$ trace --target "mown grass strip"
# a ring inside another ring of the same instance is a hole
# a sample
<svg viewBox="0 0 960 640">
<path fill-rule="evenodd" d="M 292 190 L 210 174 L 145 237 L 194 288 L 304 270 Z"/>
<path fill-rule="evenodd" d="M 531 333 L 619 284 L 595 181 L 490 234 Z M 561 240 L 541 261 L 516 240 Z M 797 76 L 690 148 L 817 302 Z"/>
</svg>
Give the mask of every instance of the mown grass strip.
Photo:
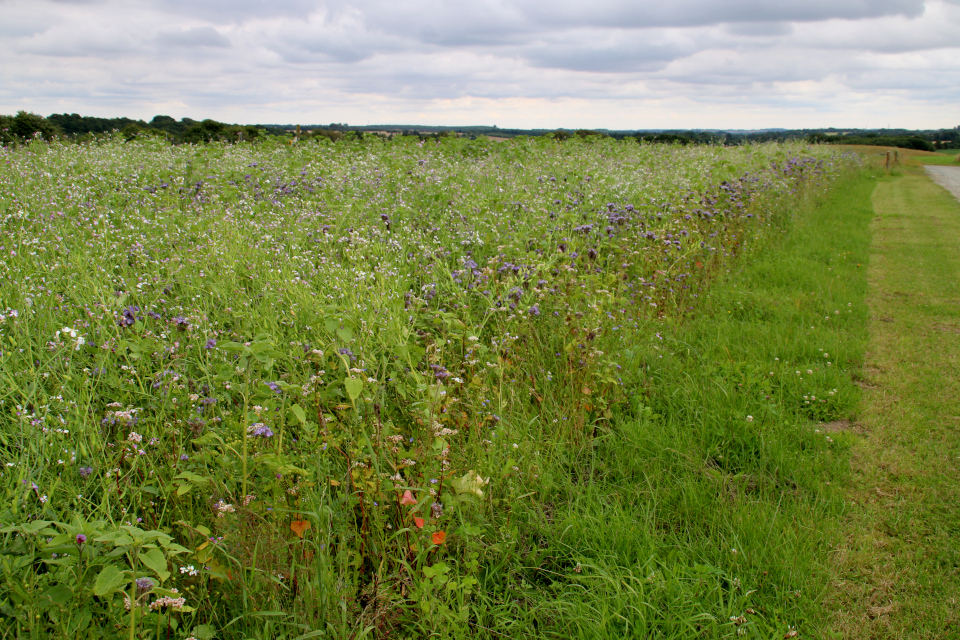
<svg viewBox="0 0 960 640">
<path fill-rule="evenodd" d="M 845 526 L 845 539 L 836 556 L 838 579 L 833 603 L 836 631 L 846 638 L 947 638 L 960 636 L 960 546 L 960 515 L 955 508 L 960 500 L 960 260 L 955 249 L 960 238 L 960 205 L 950 194 L 914 169 L 881 181 L 872 197 L 876 213 L 872 226 L 874 238 L 869 276 L 870 343 L 860 384 L 864 389 L 863 411 L 858 424 L 861 437 L 852 451 L 853 475 L 848 495 L 852 503 Z"/>
<path fill-rule="evenodd" d="M 522 628 L 524 637 L 624 638 L 781 637 L 793 628 L 807 638 L 823 633 L 823 597 L 830 584 L 829 556 L 844 507 L 835 480 L 845 477 L 850 434 L 831 432 L 853 419 L 861 396 L 849 373 L 861 367 L 866 336 L 865 279 L 869 240 L 871 178 L 864 174 L 837 187 L 819 207 L 796 217 L 781 238 L 717 284 L 693 317 L 651 328 L 649 343 L 637 346 L 630 365 L 644 372 L 642 385 L 633 396 L 633 411 L 580 452 L 555 452 L 556 466 L 546 470 L 541 494 L 513 507 L 510 521 L 500 523 L 506 542 L 496 545 L 480 590 L 491 606 L 476 624 L 506 634 Z"/>
</svg>

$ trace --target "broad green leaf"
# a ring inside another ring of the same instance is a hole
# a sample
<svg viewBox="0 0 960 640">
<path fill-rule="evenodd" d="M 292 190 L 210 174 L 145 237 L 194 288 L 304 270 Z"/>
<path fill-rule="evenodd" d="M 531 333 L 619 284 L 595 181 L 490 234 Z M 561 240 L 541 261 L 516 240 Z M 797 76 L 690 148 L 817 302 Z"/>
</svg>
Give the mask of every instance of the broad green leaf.
<svg viewBox="0 0 960 640">
<path fill-rule="evenodd" d="M 94 584 L 94 594 L 98 596 L 104 596 L 115 592 L 127 584 L 128 578 L 126 572 L 121 572 L 115 565 L 107 565 L 98 575 Z"/>
<path fill-rule="evenodd" d="M 161 582 L 165 581 L 171 575 L 167 568 L 167 562 L 162 551 L 156 548 L 150 550 L 146 553 L 142 552 L 139 554 L 139 558 L 142 563 L 151 570 L 159 577 Z"/>
<path fill-rule="evenodd" d="M 347 378 L 344 382 L 345 388 L 351 400 L 356 400 L 362 392 L 363 384 L 361 380 L 357 378 Z"/>
<path fill-rule="evenodd" d="M 96 542 L 112 543 L 116 546 L 124 546 L 133 544 L 134 539 L 124 533 L 115 531 L 102 535 L 95 539 Z"/>
<path fill-rule="evenodd" d="M 301 424 L 306 424 L 306 418 L 304 410 L 298 405 L 296 404 L 291 407 L 292 412 Z"/>
<path fill-rule="evenodd" d="M 44 592 L 43 596 L 50 599 L 55 605 L 61 606 L 69 602 L 73 597 L 73 591 L 67 586 L 62 584 L 58 584 L 51 587 Z"/>
<path fill-rule="evenodd" d="M 353 340 L 354 336 L 351 330 L 347 328 L 339 328 L 336 333 L 340 339 L 347 343 Z"/>
<path fill-rule="evenodd" d="M 51 524 L 51 521 L 37 520 L 30 523 L 23 524 L 20 529 L 25 533 L 37 533 Z"/>
</svg>

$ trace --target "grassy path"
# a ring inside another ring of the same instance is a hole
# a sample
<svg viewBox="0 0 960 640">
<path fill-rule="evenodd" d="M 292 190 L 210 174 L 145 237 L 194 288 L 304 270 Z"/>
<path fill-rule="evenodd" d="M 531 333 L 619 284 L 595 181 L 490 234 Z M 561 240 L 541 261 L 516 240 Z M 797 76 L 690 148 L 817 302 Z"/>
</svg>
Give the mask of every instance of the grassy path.
<svg viewBox="0 0 960 640">
<path fill-rule="evenodd" d="M 864 390 L 863 410 L 856 428 L 862 437 L 853 450 L 846 535 L 834 558 L 838 577 L 833 605 L 836 631 L 844 638 L 960 638 L 960 435 L 960 251 L 960 203 L 918 171 L 909 170 L 905 175 L 881 180 L 874 192 L 873 244 L 869 274 L 870 342 L 860 383 Z"/>
</svg>

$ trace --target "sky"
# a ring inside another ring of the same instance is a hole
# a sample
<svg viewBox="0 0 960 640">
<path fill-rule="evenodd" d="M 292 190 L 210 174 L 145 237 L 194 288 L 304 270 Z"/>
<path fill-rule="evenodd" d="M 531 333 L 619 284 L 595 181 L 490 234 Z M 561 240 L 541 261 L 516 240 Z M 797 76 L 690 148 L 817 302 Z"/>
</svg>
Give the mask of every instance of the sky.
<svg viewBox="0 0 960 640">
<path fill-rule="evenodd" d="M 728 129 L 849 127 L 930 129 L 960 127 L 960 0 L 27 0 L 0 0 L 0 114 L 26 111 L 151 119 L 155 114 L 238 123 L 496 125 L 503 128 Z"/>
</svg>

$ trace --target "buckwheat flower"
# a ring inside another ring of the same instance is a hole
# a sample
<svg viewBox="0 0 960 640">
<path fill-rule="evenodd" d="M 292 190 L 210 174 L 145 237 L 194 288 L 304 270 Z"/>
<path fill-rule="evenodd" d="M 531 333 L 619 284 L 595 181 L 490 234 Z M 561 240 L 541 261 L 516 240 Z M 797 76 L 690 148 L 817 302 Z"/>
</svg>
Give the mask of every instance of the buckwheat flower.
<svg viewBox="0 0 960 640">
<path fill-rule="evenodd" d="M 224 517 L 225 514 L 229 513 L 233 513 L 236 511 L 234 505 L 226 503 L 221 500 L 214 504 L 214 509 L 217 513 L 217 517 L 220 518 Z"/>
<path fill-rule="evenodd" d="M 143 436 L 135 432 L 131 432 L 128 434 L 127 441 L 137 443 L 142 443 Z"/>
<path fill-rule="evenodd" d="M 185 605 L 185 598 L 183 597 L 174 598 L 169 596 L 164 596 L 152 602 L 148 607 L 152 610 L 157 610 L 163 608 L 169 608 L 179 610 Z M 177 591 L 174 588 L 173 591 Z"/>
<path fill-rule="evenodd" d="M 45 504 L 48 500 L 48 496 L 46 495 L 41 495 L 39 498 L 40 502 L 43 504 Z"/>
</svg>

